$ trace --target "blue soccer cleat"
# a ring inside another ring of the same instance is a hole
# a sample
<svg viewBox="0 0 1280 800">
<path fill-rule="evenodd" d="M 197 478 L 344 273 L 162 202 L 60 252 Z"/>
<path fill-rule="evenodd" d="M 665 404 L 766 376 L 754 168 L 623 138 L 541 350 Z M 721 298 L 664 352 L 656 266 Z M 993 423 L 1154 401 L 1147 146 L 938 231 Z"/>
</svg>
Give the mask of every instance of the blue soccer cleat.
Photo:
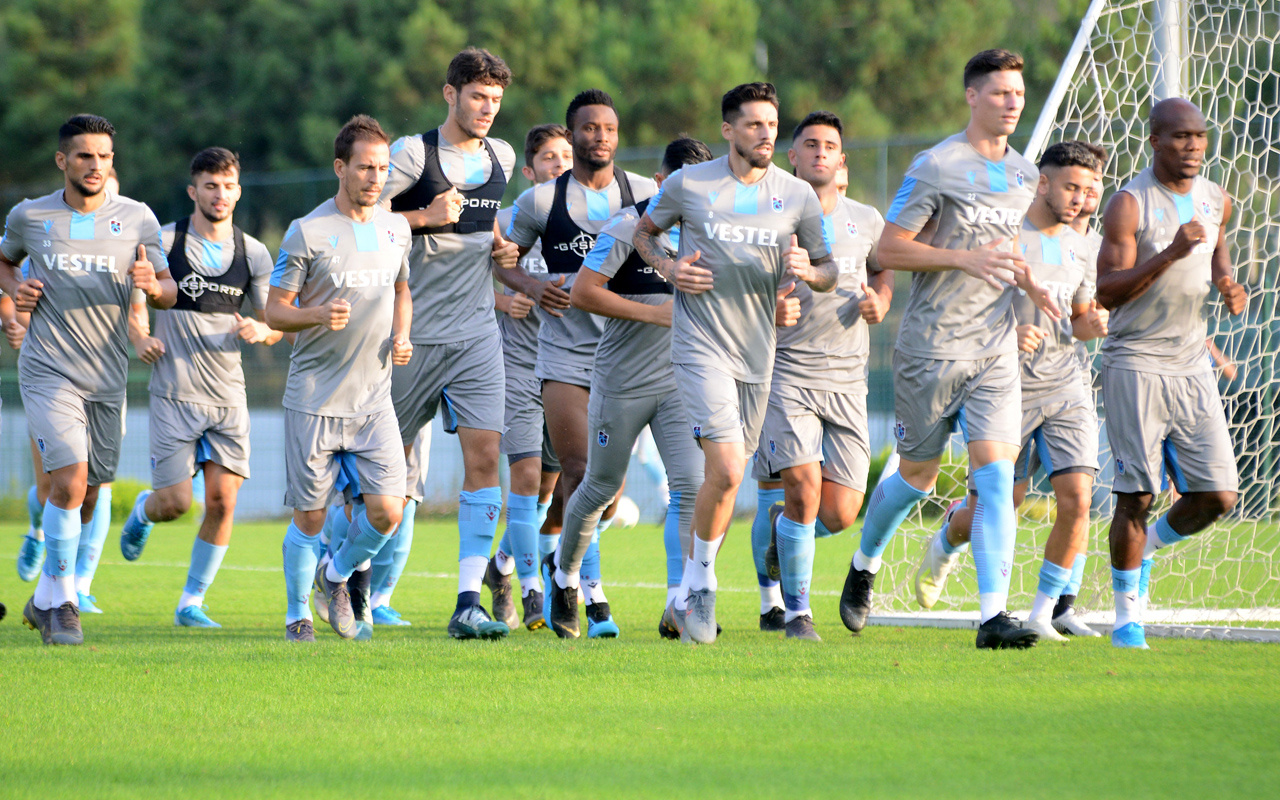
<svg viewBox="0 0 1280 800">
<path fill-rule="evenodd" d="M 402 626 L 410 626 L 411 623 L 402 619 L 400 613 L 389 606 L 383 606 L 375 607 L 372 612 L 373 625 Z"/>
<path fill-rule="evenodd" d="M 78 600 L 79 608 L 81 613 L 102 614 L 103 612 L 100 608 L 96 606 L 96 597 L 88 594 L 78 593 Z"/>
<path fill-rule="evenodd" d="M 45 556 L 45 541 L 37 540 L 33 534 L 29 533 L 24 536 L 17 560 L 17 571 L 21 580 L 25 582 L 33 581 L 39 575 Z"/>
<path fill-rule="evenodd" d="M 353 639 L 356 641 L 370 641 L 373 636 L 373 625 L 363 620 L 357 620 L 356 625 L 356 634 Z"/>
<path fill-rule="evenodd" d="M 588 621 L 588 638 L 617 638 L 620 634 L 620 630 L 611 615 L 608 602 L 587 604 L 586 613 Z"/>
<path fill-rule="evenodd" d="M 146 490 L 140 494 L 123 527 L 120 539 L 120 546 L 123 557 L 129 561 L 137 560 L 142 553 L 154 524 L 138 518 L 137 510 L 140 506 L 145 504 L 146 499 L 152 494 L 151 490 Z"/>
<path fill-rule="evenodd" d="M 174 625 L 181 627 L 208 628 L 221 628 L 222 626 L 212 620 L 205 614 L 204 607 L 200 606 L 190 605 L 175 611 L 174 620 Z"/>
<path fill-rule="evenodd" d="M 1145 650 L 1149 649 L 1145 639 L 1145 629 L 1141 623 L 1135 622 L 1130 622 L 1117 629 L 1112 629 L 1111 638 L 1113 647 L 1129 649 L 1138 649 Z"/>
</svg>

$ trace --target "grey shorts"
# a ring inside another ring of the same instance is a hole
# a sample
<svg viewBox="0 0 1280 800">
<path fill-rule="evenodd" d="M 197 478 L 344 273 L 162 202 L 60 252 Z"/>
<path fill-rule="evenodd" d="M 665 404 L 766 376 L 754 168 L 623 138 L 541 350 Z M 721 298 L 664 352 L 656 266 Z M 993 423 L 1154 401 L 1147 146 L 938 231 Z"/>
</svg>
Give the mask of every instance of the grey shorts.
<svg viewBox="0 0 1280 800">
<path fill-rule="evenodd" d="M 1239 491 L 1239 476 L 1223 406 L 1214 376 L 1210 373 L 1188 376 L 1154 375 L 1104 366 L 1101 372 L 1103 404 L 1107 415 L 1106 430 L 1115 465 L 1114 492 L 1154 494 L 1160 492 L 1162 464 L 1178 492 Z"/>
<path fill-rule="evenodd" d="M 910 356 L 895 350 L 893 361 L 896 422 L 894 432 L 900 457 L 919 463 L 937 458 L 946 450 L 950 434 L 960 429 L 966 441 L 996 441 L 1017 447 L 1020 443 L 1021 401 L 1019 360 L 1016 352 L 975 361 L 948 361 Z"/>
<path fill-rule="evenodd" d="M 284 413 L 286 477 L 285 505 L 301 512 L 326 508 L 335 492 L 342 492 L 348 499 L 362 495 L 404 496 L 406 485 L 405 458 L 394 413 L 388 409 L 365 417 L 350 418 L 322 417 L 285 408 Z"/>
<path fill-rule="evenodd" d="M 853 384 L 849 393 L 807 389 L 775 382 L 771 388 L 759 443 L 752 467 L 752 478 L 758 481 L 777 481 L 782 470 L 810 463 L 822 462 L 822 478 L 865 493 L 870 460 L 865 384 Z"/>
<path fill-rule="evenodd" d="M 40 452 L 44 471 L 49 472 L 79 463 L 88 463 L 88 485 L 96 486 L 113 481 L 118 464 L 123 436 L 124 398 L 117 402 L 85 400 L 72 386 L 40 387 L 22 384 L 20 390 L 30 437 Z"/>
<path fill-rule="evenodd" d="M 678 392 L 683 404 L 695 439 L 717 442 L 742 442 L 748 455 L 755 451 L 763 422 L 769 394 L 769 383 L 757 384 L 740 382 L 725 372 L 704 365 L 672 364 Z"/>
<path fill-rule="evenodd" d="M 250 419 L 247 407 L 218 407 L 171 399 L 152 395 L 150 401 L 150 424 L 149 433 L 152 486 L 160 489 L 190 480 L 200 464 L 211 461 L 244 478 L 249 478 L 249 443 Z"/>
<path fill-rule="evenodd" d="M 545 473 L 559 473 L 563 471 L 557 455 L 551 443 L 551 439 L 544 418 L 542 436 L 542 450 L 541 457 L 542 465 L 541 470 Z"/>
<path fill-rule="evenodd" d="M 530 372 L 515 373 L 508 371 L 506 376 L 504 421 L 505 427 L 500 446 L 500 452 L 508 457 L 510 463 L 541 455 L 543 447 L 543 431 L 545 423 L 541 393 L 541 382 Z"/>
<path fill-rule="evenodd" d="M 535 367 L 535 375 L 540 380 L 549 380 L 578 386 L 590 390 L 595 353 L 585 354 L 561 348 L 540 339 Z M 547 317 L 543 316 L 543 325 L 547 324 Z"/>
<path fill-rule="evenodd" d="M 435 345 L 415 345 L 409 364 L 392 368 L 392 396 L 403 445 L 411 445 L 420 430 L 433 419 L 443 404 L 444 430 L 453 434 L 460 427 L 503 432 L 505 373 L 499 332 L 495 331 L 491 334 L 459 342 Z"/>
<path fill-rule="evenodd" d="M 1081 397 L 1023 409 L 1022 444 L 1015 466 L 1015 481 L 1028 480 L 1041 465 L 1049 477 L 1070 473 L 1086 473 L 1096 476 L 1098 472 L 1098 419 L 1091 400 Z"/>
<path fill-rule="evenodd" d="M 614 397 L 593 391 L 588 402 L 588 458 L 585 479 L 621 488 L 629 466 L 633 448 L 645 426 L 650 427 L 672 487 L 701 487 L 703 473 L 703 457 L 694 440 L 687 435 L 687 416 L 677 392 L 641 397 Z"/>
</svg>

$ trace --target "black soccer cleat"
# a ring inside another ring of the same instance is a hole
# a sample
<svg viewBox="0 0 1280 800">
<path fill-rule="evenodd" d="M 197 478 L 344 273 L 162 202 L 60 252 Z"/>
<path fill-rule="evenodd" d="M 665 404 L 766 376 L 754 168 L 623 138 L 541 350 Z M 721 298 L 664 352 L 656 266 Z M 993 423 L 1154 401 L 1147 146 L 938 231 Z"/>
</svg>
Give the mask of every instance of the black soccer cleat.
<svg viewBox="0 0 1280 800">
<path fill-rule="evenodd" d="M 83 635 L 81 626 L 79 609 L 72 602 L 65 602 L 50 611 L 49 626 L 49 643 L 55 645 L 79 645 L 83 643 Z"/>
<path fill-rule="evenodd" d="M 347 583 L 353 615 L 356 620 L 365 622 L 372 625 L 373 623 L 370 599 L 371 593 L 371 568 L 363 571 L 357 570 L 353 572 Z"/>
<path fill-rule="evenodd" d="M 521 620 L 515 608 L 511 577 L 501 573 L 497 567 L 495 559 L 491 557 L 488 562 L 482 584 L 490 590 L 492 599 L 491 605 L 493 618 L 503 622 L 513 630 L 521 624 Z"/>
<path fill-rule="evenodd" d="M 821 641 L 821 637 L 816 632 L 810 615 L 805 614 L 796 617 L 785 624 L 786 638 L 791 639 L 797 639 L 811 641 Z"/>
<path fill-rule="evenodd" d="M 842 622 L 853 634 L 858 634 L 864 628 L 871 609 L 875 577 L 874 573 L 858 569 L 851 564 L 840 598 L 839 610 Z"/>
<path fill-rule="evenodd" d="M 760 615 L 759 624 L 760 630 L 766 632 L 781 632 L 786 629 L 785 616 L 785 609 L 775 606 L 765 613 Z"/>
<path fill-rule="evenodd" d="M 979 626 L 975 645 L 979 649 L 1004 649 L 1008 648 L 1023 649 L 1035 646 L 1039 638 L 1038 634 L 1033 630 L 1022 627 L 1019 620 L 1010 616 L 1007 612 L 1002 611 Z"/>
<path fill-rule="evenodd" d="M 550 627 L 561 638 L 579 638 L 580 632 L 578 613 L 578 587 L 560 588 L 555 581 L 554 553 L 549 553 L 542 562 L 551 577 L 550 582 L 546 587 L 544 602 Z"/>
</svg>

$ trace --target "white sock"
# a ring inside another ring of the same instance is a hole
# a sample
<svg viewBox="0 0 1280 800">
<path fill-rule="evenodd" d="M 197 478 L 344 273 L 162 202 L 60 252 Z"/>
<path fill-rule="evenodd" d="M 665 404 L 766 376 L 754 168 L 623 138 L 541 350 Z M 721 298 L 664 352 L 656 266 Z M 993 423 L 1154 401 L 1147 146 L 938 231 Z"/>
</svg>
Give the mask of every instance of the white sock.
<svg viewBox="0 0 1280 800">
<path fill-rule="evenodd" d="M 469 556 L 459 560 L 459 570 L 458 593 L 469 592 L 480 593 L 484 574 L 487 568 L 488 559 L 483 556 Z"/>
<path fill-rule="evenodd" d="M 192 595 L 183 590 L 178 607 L 179 610 L 191 606 L 199 607 L 203 605 L 203 595 Z"/>
<path fill-rule="evenodd" d="M 1042 592 L 1037 591 L 1030 614 L 1028 621 L 1037 620 L 1049 620 L 1058 598 L 1052 598 Z"/>
<path fill-rule="evenodd" d="M 90 595 L 91 593 L 91 587 L 93 578 L 88 576 L 82 577 L 77 576 L 75 579 L 76 590 L 79 594 Z"/>
<path fill-rule="evenodd" d="M 531 591 L 542 591 L 542 584 L 539 576 L 535 575 L 525 580 L 521 579 L 521 589 L 522 597 L 527 597 Z M 514 563 L 514 558 L 511 562 Z"/>
<path fill-rule="evenodd" d="M 587 604 L 607 603 L 607 598 L 603 589 L 603 584 L 599 581 L 589 581 L 583 588 L 583 594 Z"/>
<path fill-rule="evenodd" d="M 29 528 L 29 533 L 35 540 L 40 541 L 44 541 L 44 533 L 42 528 Z"/>
<path fill-rule="evenodd" d="M 688 584 L 690 590 L 697 591 L 708 589 L 714 592 L 718 587 L 715 572 L 715 560 L 723 535 L 712 541 L 707 541 L 695 536 L 693 540 L 692 554 L 692 562 Z"/>
<path fill-rule="evenodd" d="M 144 523 L 149 524 L 154 524 L 154 521 L 149 518 L 145 510 L 145 501 L 152 495 L 148 494 L 144 496 L 140 496 L 138 500 L 135 504 L 134 510 L 139 519 Z"/>
<path fill-rule="evenodd" d="M 1137 591 L 1129 592 L 1115 592 L 1115 600 L 1116 616 L 1113 631 L 1131 622 L 1141 622 L 1141 609 Z"/>
<path fill-rule="evenodd" d="M 859 570 L 877 574 L 882 565 L 882 557 L 878 556 L 872 557 L 867 557 L 858 547 L 855 551 L 852 562 L 855 568 Z"/>
<path fill-rule="evenodd" d="M 675 586 L 669 586 L 667 590 L 666 603 L 667 607 L 673 605 L 679 593 L 680 589 L 679 585 Z"/>
<path fill-rule="evenodd" d="M 78 608 L 79 606 L 78 597 L 75 586 L 75 579 L 71 576 L 64 577 L 53 579 L 51 604 L 50 608 L 56 608 L 65 603 L 70 602 Z"/>
<path fill-rule="evenodd" d="M 345 579 L 335 570 L 334 562 L 331 560 L 326 564 L 324 573 L 327 580 L 334 583 L 342 583 Z"/>
<path fill-rule="evenodd" d="M 515 562 L 513 557 L 502 550 L 498 549 L 494 557 L 495 564 L 499 573 L 505 576 L 509 576 L 515 572 Z"/>
<path fill-rule="evenodd" d="M 686 602 L 689 589 L 689 581 L 693 566 L 692 558 L 687 558 L 682 576 L 682 580 L 677 589 L 677 593 L 674 602 L 674 607 L 677 611 L 684 612 L 687 608 Z"/>
<path fill-rule="evenodd" d="M 53 597 L 52 593 L 54 580 L 42 571 L 38 574 L 38 581 L 34 591 L 33 602 L 36 608 L 43 610 L 47 610 L 53 607 L 52 602 Z"/>
<path fill-rule="evenodd" d="M 362 572 L 367 571 L 371 569 L 371 559 L 367 559 L 356 566 L 354 571 Z"/>
<path fill-rule="evenodd" d="M 371 592 L 370 603 L 371 610 L 381 607 L 389 605 L 390 599 L 390 594 L 384 594 L 381 592 Z"/>
<path fill-rule="evenodd" d="M 761 615 L 766 614 L 773 608 L 778 607 L 780 608 L 784 606 L 780 585 L 776 584 L 768 587 L 763 586 L 759 587 L 761 598 Z"/>
<path fill-rule="evenodd" d="M 571 587 L 575 588 L 579 588 L 580 584 L 580 573 L 575 573 L 571 575 L 567 574 L 557 567 L 554 576 L 554 580 L 557 586 L 562 589 Z"/>
<path fill-rule="evenodd" d="M 989 592 L 987 593 L 980 593 L 979 597 L 980 605 L 980 621 L 984 623 L 1006 609 L 1008 596 L 1006 592 Z"/>
<path fill-rule="evenodd" d="M 806 606 L 804 609 L 794 611 L 789 609 L 785 611 L 785 617 L 784 615 L 785 622 L 789 622 L 798 617 L 803 616 L 810 616 L 812 619 L 812 613 L 809 607 Z"/>
</svg>

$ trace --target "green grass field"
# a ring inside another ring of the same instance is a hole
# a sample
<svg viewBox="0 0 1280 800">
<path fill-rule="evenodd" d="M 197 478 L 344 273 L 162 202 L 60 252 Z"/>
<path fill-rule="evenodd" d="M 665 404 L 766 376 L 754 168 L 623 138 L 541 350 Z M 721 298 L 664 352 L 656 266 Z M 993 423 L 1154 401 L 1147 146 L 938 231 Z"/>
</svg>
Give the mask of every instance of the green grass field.
<svg viewBox="0 0 1280 800">
<path fill-rule="evenodd" d="M 1150 653 L 1116 652 L 1102 639 L 1002 653 L 976 652 L 971 631 L 875 628 L 851 638 L 839 624 L 835 602 L 852 543 L 847 536 L 819 542 L 814 588 L 820 644 L 796 643 L 757 630 L 758 605 L 746 523 L 736 523 L 719 561 L 721 641 L 697 648 L 660 640 L 656 633 L 664 582 L 660 531 L 650 525 L 605 535 L 604 564 L 612 607 L 624 634 L 619 640 L 562 642 L 549 633 L 518 630 L 505 642 L 453 642 L 444 633 L 455 593 L 456 537 L 449 523 L 420 521 L 412 557 L 394 602 L 413 628 L 377 629 L 373 643 L 344 642 L 323 628 L 315 646 L 285 644 L 280 524 L 242 524 L 207 602 L 222 631 L 175 629 L 171 621 L 196 523 L 190 520 L 158 527 L 141 562 L 124 564 L 113 532 L 93 589 L 107 614 L 85 618 L 86 646 L 46 649 L 17 619 L 32 585 L 19 583 L 12 564 L 22 530 L 15 524 L 0 525 L 0 597 L 10 609 L 0 628 L 0 797 L 274 797 L 514 796 L 519 797 L 925 797 L 1280 796 L 1280 646 L 1153 639 Z"/>
</svg>

